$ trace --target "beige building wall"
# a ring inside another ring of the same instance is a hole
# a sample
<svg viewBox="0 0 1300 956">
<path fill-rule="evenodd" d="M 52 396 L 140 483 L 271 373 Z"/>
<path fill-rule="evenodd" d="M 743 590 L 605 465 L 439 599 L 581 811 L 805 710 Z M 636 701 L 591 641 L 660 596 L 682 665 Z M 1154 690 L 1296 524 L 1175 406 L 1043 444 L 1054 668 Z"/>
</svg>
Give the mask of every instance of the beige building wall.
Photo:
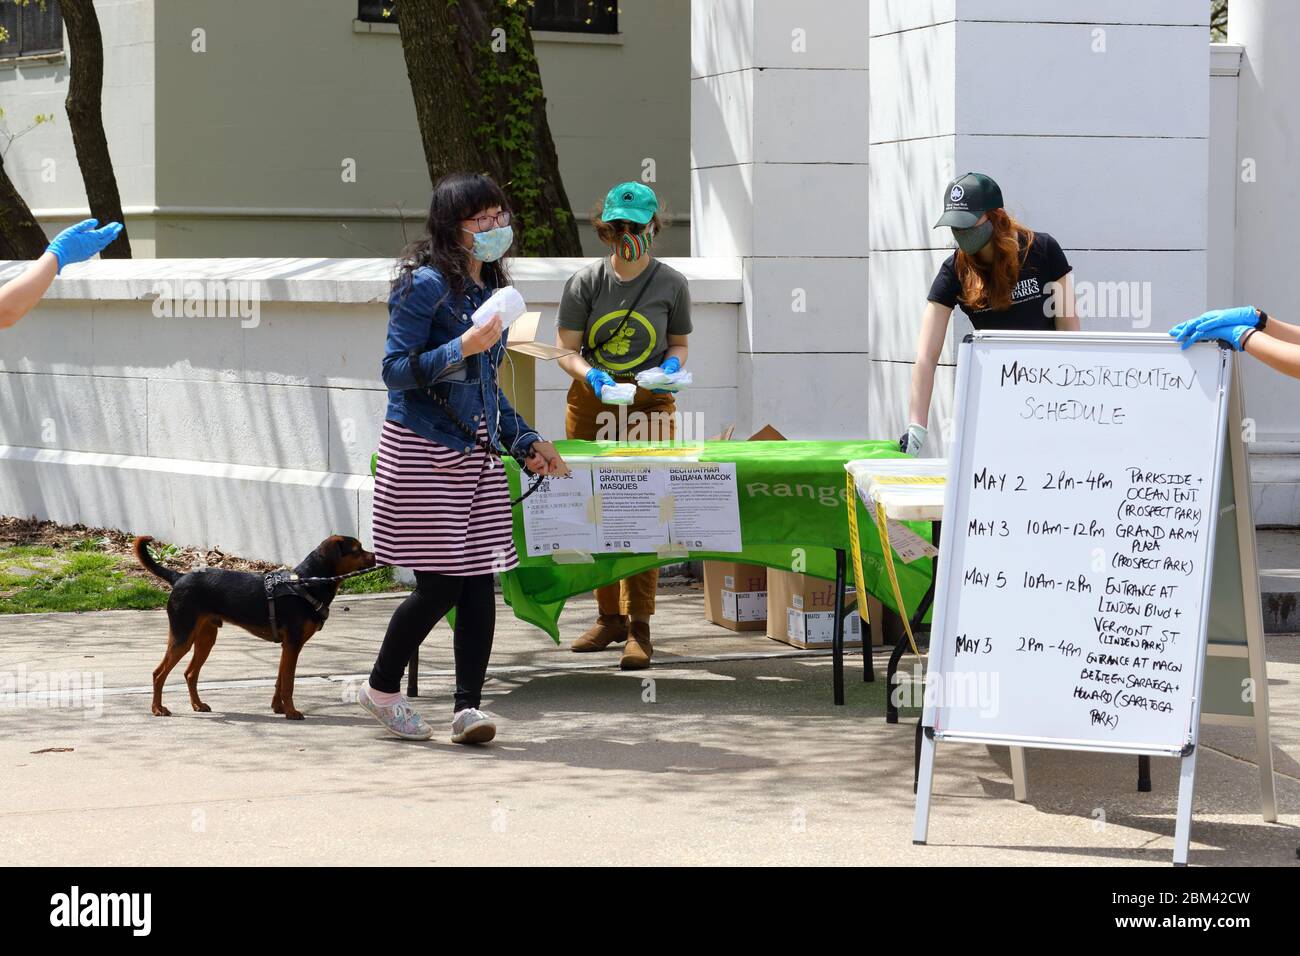
<svg viewBox="0 0 1300 956">
<path fill-rule="evenodd" d="M 406 234 L 418 234 L 426 212 L 429 184 L 396 27 L 359 24 L 356 0 L 231 0 L 219 4 L 197 0 L 97 2 L 106 45 L 105 123 L 136 255 L 168 257 L 323 256 L 395 256 Z M 536 43 L 552 127 L 567 188 L 581 222 L 607 187 L 650 169 L 666 206 L 680 217 L 656 249 L 666 256 L 689 252 L 689 0 L 628 3 L 616 38 L 539 32 Z M 86 214 L 85 197 L 63 108 L 67 77 L 66 57 L 50 62 L 0 65 L 0 99 L 12 130 L 37 113 L 54 113 L 56 121 L 19 139 L 5 160 L 11 175 L 50 233 Z M 597 251 L 590 228 L 583 226 L 585 252 Z M 41 180 L 51 158 L 57 175 L 53 181 Z"/>
<path fill-rule="evenodd" d="M 534 33 L 551 126 L 569 197 L 580 219 L 585 254 L 594 255 L 600 250 L 588 222 L 591 207 L 617 182 L 641 178 L 647 161 L 652 161 L 655 181 L 649 182 L 674 223 L 654 246 L 657 253 L 667 256 L 690 256 L 690 0 L 630 0 L 619 5 L 619 37 L 600 38 L 574 34 Z"/>
</svg>

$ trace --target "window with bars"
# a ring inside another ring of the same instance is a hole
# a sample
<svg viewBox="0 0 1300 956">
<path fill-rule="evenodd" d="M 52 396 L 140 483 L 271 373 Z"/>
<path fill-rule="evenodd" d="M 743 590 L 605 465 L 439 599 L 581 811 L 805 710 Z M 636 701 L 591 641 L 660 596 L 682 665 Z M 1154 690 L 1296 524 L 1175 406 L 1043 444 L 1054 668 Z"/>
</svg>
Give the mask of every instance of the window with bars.
<svg viewBox="0 0 1300 956">
<path fill-rule="evenodd" d="M 0 57 L 13 57 L 62 52 L 63 48 L 63 32 L 58 0 L 35 0 L 21 5 L 10 1 L 0 3 L 0 25 L 7 34 L 7 38 L 0 42 Z"/>
<path fill-rule="evenodd" d="M 534 30 L 605 34 L 617 34 L 618 0 L 535 0 L 529 12 L 529 23 Z"/>
<path fill-rule="evenodd" d="M 534 0 L 528 12 L 529 25 L 535 30 L 605 34 L 617 34 L 618 0 Z M 395 3 L 401 0 L 358 0 L 358 20 L 373 23 L 396 23 Z"/>
<path fill-rule="evenodd" d="M 359 0 L 357 19 L 363 22 L 378 23 L 397 23 L 397 14 L 395 8 L 395 0 Z"/>
</svg>

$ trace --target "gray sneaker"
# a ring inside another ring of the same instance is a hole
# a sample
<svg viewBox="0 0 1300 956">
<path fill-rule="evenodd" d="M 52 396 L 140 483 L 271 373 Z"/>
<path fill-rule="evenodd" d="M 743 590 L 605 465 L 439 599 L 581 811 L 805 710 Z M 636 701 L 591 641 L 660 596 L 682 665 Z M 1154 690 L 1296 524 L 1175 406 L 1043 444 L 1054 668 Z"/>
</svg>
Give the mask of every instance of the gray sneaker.
<svg viewBox="0 0 1300 956">
<path fill-rule="evenodd" d="M 496 724 L 488 715 L 476 708 L 468 708 L 457 713 L 453 719 L 451 742 L 463 744 L 476 744 L 485 743 L 493 739 L 496 733 Z"/>
<path fill-rule="evenodd" d="M 414 740 L 429 740 L 434 731 L 411 706 L 407 698 L 403 695 L 391 705 L 381 706 L 370 697 L 368 685 L 363 683 L 358 692 L 358 701 L 364 709 L 372 715 L 393 734 L 400 738 Z"/>
</svg>

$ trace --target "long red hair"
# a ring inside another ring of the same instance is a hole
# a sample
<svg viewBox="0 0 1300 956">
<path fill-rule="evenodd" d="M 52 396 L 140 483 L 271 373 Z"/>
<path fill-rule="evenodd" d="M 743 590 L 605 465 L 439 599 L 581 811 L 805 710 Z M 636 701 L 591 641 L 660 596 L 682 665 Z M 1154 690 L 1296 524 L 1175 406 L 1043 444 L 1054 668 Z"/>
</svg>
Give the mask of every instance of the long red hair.
<svg viewBox="0 0 1300 956">
<path fill-rule="evenodd" d="M 1008 309 L 1012 303 L 1012 292 L 1018 280 L 1020 271 L 1034 238 L 1034 232 L 1017 221 L 1002 207 L 988 211 L 989 220 L 993 225 L 993 235 L 990 241 L 993 251 L 992 261 L 987 264 L 974 256 L 969 256 L 959 249 L 956 254 L 956 274 L 961 284 L 963 305 L 973 310 L 991 309 L 997 311 Z"/>
</svg>

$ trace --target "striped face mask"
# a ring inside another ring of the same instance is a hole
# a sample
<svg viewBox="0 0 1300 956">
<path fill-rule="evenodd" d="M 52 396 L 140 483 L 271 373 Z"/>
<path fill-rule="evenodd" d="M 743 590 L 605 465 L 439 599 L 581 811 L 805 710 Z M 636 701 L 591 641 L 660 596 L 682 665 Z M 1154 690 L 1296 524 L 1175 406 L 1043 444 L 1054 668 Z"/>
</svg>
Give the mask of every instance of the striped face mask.
<svg viewBox="0 0 1300 956">
<path fill-rule="evenodd" d="M 620 236 L 617 246 L 618 256 L 628 262 L 633 262 L 638 260 L 648 253 L 653 241 L 654 235 L 652 227 L 647 226 L 643 232 L 635 234 L 625 232 Z"/>
</svg>

